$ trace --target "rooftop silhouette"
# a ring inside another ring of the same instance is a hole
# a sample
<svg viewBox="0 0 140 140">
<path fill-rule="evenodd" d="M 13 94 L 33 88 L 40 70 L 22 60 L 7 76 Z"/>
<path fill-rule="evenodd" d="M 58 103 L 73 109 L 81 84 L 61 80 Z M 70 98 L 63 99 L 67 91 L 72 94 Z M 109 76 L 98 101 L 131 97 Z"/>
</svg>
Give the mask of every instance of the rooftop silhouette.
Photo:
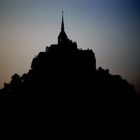
<svg viewBox="0 0 140 140">
<path fill-rule="evenodd" d="M 62 17 L 61 30 L 58 36 L 58 44 L 53 44 L 46 48 L 45 52 L 40 52 L 32 61 L 31 67 L 27 73 L 25 73 L 21 76 L 14 74 L 11 78 L 10 83 L 5 83 L 4 88 L 0 90 L 0 96 L 14 96 L 29 97 L 42 96 L 48 99 L 52 99 L 56 101 L 72 101 L 70 102 L 76 101 L 84 103 L 90 103 L 94 100 L 98 99 L 103 101 L 110 100 L 132 100 L 136 98 L 136 93 L 133 85 L 129 84 L 126 80 L 122 79 L 120 75 L 114 75 L 110 74 L 108 69 L 104 70 L 104 69 L 100 67 L 97 70 L 96 65 L 96 60 L 94 52 L 90 49 L 84 50 L 78 48 L 76 43 L 69 39 L 65 32 L 63 12 L 62 13 Z"/>
</svg>

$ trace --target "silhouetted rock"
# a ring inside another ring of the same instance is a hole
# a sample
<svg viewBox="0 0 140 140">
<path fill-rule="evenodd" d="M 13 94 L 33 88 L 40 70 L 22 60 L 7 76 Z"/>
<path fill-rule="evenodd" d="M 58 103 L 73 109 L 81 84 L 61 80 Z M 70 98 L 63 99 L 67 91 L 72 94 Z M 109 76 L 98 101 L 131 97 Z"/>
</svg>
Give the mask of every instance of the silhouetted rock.
<svg viewBox="0 0 140 140">
<path fill-rule="evenodd" d="M 58 37 L 58 44 L 54 44 L 49 47 L 46 47 L 46 52 L 40 52 L 33 60 L 29 72 L 24 74 L 21 77 L 15 73 L 12 77 L 10 84 L 4 84 L 4 88 L 0 92 L 0 96 L 6 96 L 37 97 L 47 97 L 45 98 L 54 102 L 61 102 L 61 101 L 72 104 L 75 103 L 89 104 L 89 106 L 94 102 L 100 101 L 101 102 L 116 101 L 127 100 L 134 100 L 136 95 L 135 88 L 126 81 L 122 79 L 120 75 L 111 75 L 108 69 L 104 70 L 104 69 L 100 67 L 96 70 L 96 62 L 95 55 L 93 51 L 89 49 L 85 50 L 79 49 L 77 47 L 77 43 L 69 40 L 65 32 L 63 18 L 62 19 L 61 31 Z"/>
</svg>

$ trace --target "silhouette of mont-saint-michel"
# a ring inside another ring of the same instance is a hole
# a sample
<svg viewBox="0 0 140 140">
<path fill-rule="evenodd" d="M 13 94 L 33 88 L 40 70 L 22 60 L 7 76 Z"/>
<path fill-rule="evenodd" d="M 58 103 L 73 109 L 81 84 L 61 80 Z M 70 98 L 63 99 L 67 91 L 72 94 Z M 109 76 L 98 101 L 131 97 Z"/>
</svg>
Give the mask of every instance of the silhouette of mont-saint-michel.
<svg viewBox="0 0 140 140">
<path fill-rule="evenodd" d="M 48 98 L 52 98 L 59 101 L 60 100 L 71 101 L 71 102 L 75 101 L 86 102 L 93 100 L 99 99 L 106 100 L 104 99 L 111 100 L 130 100 L 135 98 L 136 94 L 134 87 L 125 80 L 120 77 L 122 76 L 116 75 L 111 75 L 108 69 L 104 70 L 104 69 L 100 67 L 97 70 L 96 65 L 96 60 L 94 52 L 90 49 L 84 50 L 77 48 L 77 43 L 69 39 L 65 32 L 64 26 L 63 15 L 62 15 L 61 31 L 58 37 L 58 44 L 53 44 L 49 47 L 46 47 L 46 52 L 41 52 L 33 59 L 30 70 L 26 73 L 21 76 L 17 74 L 13 75 L 9 84 L 7 83 L 4 84 L 4 88 L 0 90 L 0 96 L 8 96 L 35 97 L 42 96 Z"/>
</svg>

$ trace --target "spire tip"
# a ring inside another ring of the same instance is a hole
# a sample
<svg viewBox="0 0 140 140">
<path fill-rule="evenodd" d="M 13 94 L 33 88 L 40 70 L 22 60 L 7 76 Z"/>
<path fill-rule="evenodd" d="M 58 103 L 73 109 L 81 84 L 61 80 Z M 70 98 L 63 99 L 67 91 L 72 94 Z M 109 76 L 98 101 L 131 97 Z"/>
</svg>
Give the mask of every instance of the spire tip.
<svg viewBox="0 0 140 140">
<path fill-rule="evenodd" d="M 63 15 L 64 11 L 62 9 L 62 21 L 61 26 L 61 30 L 64 31 L 64 26 Z"/>
</svg>

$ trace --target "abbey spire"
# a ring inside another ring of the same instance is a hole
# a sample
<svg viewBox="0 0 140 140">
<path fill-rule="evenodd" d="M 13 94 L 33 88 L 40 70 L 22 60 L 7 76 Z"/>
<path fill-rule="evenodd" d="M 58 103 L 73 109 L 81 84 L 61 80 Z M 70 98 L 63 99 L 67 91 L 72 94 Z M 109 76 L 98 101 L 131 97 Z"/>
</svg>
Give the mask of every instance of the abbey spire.
<svg viewBox="0 0 140 140">
<path fill-rule="evenodd" d="M 58 37 L 58 44 L 63 44 L 69 40 L 65 32 L 64 23 L 64 14 L 63 16 L 64 11 L 62 11 L 62 18 L 61 27 L 61 31 Z"/>
</svg>

